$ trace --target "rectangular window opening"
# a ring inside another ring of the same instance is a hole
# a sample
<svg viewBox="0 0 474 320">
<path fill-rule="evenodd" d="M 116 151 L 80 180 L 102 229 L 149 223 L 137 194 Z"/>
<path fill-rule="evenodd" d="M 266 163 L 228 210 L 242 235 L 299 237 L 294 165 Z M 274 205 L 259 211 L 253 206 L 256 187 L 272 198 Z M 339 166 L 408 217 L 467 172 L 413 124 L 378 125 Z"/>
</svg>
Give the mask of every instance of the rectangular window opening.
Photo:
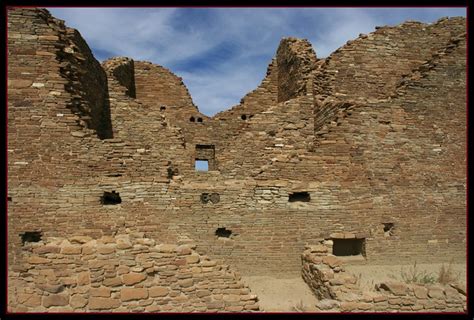
<svg viewBox="0 0 474 320">
<path fill-rule="evenodd" d="M 196 159 L 195 162 L 195 167 L 196 171 L 209 171 L 209 164 L 208 160 L 202 160 Z"/>
<path fill-rule="evenodd" d="M 288 201 L 291 202 L 309 202 L 311 198 L 310 199 L 310 194 L 307 192 L 296 192 L 289 194 L 289 198 Z"/>
<path fill-rule="evenodd" d="M 41 241 L 42 236 L 42 232 L 40 231 L 29 231 L 19 235 L 21 236 L 22 245 L 25 245 L 25 243 L 33 242 L 37 242 Z"/>
<path fill-rule="evenodd" d="M 195 149 L 195 167 L 196 171 L 212 171 L 217 170 L 217 166 L 215 158 L 215 146 L 210 144 L 209 145 L 201 144 L 196 144 Z"/>
<path fill-rule="evenodd" d="M 333 239 L 333 254 L 336 256 L 361 256 L 365 257 L 365 238 L 361 238 L 359 239 Z"/>
<path fill-rule="evenodd" d="M 205 149 L 209 150 L 213 150 L 215 149 L 214 145 L 207 145 L 197 144 L 196 147 L 196 149 L 204 150 Z"/>
</svg>

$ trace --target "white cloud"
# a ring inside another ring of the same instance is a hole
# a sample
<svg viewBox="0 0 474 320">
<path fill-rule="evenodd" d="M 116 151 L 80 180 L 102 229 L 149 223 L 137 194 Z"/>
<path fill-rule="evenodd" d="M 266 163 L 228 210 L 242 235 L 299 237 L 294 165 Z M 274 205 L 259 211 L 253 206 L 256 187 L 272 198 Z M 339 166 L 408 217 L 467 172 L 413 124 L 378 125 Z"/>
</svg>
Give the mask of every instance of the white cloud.
<svg viewBox="0 0 474 320">
<path fill-rule="evenodd" d="M 190 91 L 194 93 L 192 97 L 194 102 L 200 107 L 200 111 L 208 115 L 212 115 L 218 112 L 226 109 L 238 104 L 241 98 L 248 92 L 256 88 L 265 74 L 261 74 L 259 68 L 251 67 L 235 67 L 230 66 L 227 68 L 221 69 L 217 72 L 203 73 L 191 73 L 185 72 L 181 74 L 185 83 Z"/>
<path fill-rule="evenodd" d="M 177 72 L 187 85 L 193 99 L 203 113 L 210 115 L 239 103 L 242 97 L 257 86 L 263 78 L 268 64 L 273 56 L 282 37 L 291 36 L 309 39 L 316 51 L 318 57 L 325 57 L 349 40 L 356 38 L 359 34 L 373 32 L 376 25 L 399 23 L 410 18 L 427 22 L 443 16 L 462 13 L 462 9 L 407 9 L 315 8 L 237 8 L 227 9 L 126 8 L 54 8 L 50 10 L 54 16 L 66 20 L 66 24 L 79 30 L 97 57 L 111 52 L 114 56 L 125 56 L 138 60 L 146 60 L 166 67 Z M 262 57 L 267 60 L 262 63 Z"/>
</svg>

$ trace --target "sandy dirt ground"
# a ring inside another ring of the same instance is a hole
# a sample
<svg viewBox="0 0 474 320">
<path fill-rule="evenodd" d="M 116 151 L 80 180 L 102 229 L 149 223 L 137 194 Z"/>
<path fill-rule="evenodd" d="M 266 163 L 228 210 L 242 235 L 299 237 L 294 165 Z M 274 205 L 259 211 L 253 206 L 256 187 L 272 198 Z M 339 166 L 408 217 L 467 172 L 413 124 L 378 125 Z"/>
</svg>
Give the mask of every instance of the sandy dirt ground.
<svg viewBox="0 0 474 320">
<path fill-rule="evenodd" d="M 306 311 L 316 311 L 315 306 L 317 299 L 312 293 L 309 288 L 300 276 L 293 276 L 282 278 L 278 278 L 267 276 L 242 276 L 242 280 L 249 286 L 253 294 L 258 295 L 260 307 L 262 311 L 271 312 L 297 312 L 297 309 L 303 309 Z"/>
<path fill-rule="evenodd" d="M 408 276 L 414 273 L 419 274 L 425 274 L 434 278 L 437 279 L 440 270 L 443 264 L 439 263 L 440 264 L 417 264 L 414 270 L 414 264 L 408 265 L 344 265 L 345 270 L 360 278 L 359 283 L 362 288 L 366 289 L 374 289 L 376 283 L 389 280 L 394 280 L 403 281 L 402 273 L 404 273 Z M 457 278 L 457 282 L 464 285 L 466 282 L 466 264 L 452 264 L 451 266 L 452 274 Z M 446 269 L 450 265 L 446 263 L 444 265 Z"/>
<path fill-rule="evenodd" d="M 242 276 L 242 280 L 248 285 L 252 292 L 258 296 L 261 309 L 266 312 L 296 312 L 301 311 L 312 312 L 316 311 L 315 306 L 317 299 L 303 280 L 300 275 L 288 275 L 279 277 L 263 276 Z M 398 280 L 402 281 L 402 271 L 409 275 L 412 274 L 414 265 L 344 265 L 346 272 L 350 272 L 360 279 L 358 284 L 365 290 L 374 290 L 375 284 L 388 280 Z M 443 264 L 417 264 L 415 272 L 419 274 L 424 272 L 437 278 L 440 269 Z M 466 264 L 451 264 L 452 274 L 457 275 L 457 283 L 466 284 Z M 448 263 L 443 265 L 447 267 Z"/>
</svg>

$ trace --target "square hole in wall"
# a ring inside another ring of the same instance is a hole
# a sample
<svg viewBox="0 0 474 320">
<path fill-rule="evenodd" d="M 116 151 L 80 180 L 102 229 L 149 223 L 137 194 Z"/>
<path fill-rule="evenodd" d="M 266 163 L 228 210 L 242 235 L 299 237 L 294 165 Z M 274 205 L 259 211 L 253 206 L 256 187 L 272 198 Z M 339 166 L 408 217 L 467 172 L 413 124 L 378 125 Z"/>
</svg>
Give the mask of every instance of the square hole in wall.
<svg viewBox="0 0 474 320">
<path fill-rule="evenodd" d="M 218 228 L 217 230 L 216 228 L 215 235 L 219 238 L 230 238 L 231 234 L 232 236 L 232 231 L 225 228 Z"/>
<path fill-rule="evenodd" d="M 208 160 L 200 160 L 196 159 L 195 162 L 195 167 L 196 171 L 209 171 L 209 165 Z"/>
<path fill-rule="evenodd" d="M 23 245 L 26 243 L 33 242 L 37 242 L 41 241 L 42 236 L 42 232 L 40 231 L 29 231 L 22 234 L 20 234 L 21 240 Z"/>
<path fill-rule="evenodd" d="M 365 238 L 358 239 L 333 239 L 333 254 L 336 256 L 365 256 Z"/>
<path fill-rule="evenodd" d="M 394 223 L 383 223 L 383 229 L 385 238 L 386 237 L 390 237 L 394 235 Z"/>
<path fill-rule="evenodd" d="M 120 196 L 118 192 L 113 191 L 111 192 L 104 192 L 102 196 L 101 197 L 101 204 L 106 205 L 116 205 L 121 203 L 122 201 Z"/>
<path fill-rule="evenodd" d="M 289 193 L 289 197 L 288 201 L 291 202 L 309 202 L 311 198 L 309 193 L 307 192 L 295 192 L 290 194 Z"/>
</svg>

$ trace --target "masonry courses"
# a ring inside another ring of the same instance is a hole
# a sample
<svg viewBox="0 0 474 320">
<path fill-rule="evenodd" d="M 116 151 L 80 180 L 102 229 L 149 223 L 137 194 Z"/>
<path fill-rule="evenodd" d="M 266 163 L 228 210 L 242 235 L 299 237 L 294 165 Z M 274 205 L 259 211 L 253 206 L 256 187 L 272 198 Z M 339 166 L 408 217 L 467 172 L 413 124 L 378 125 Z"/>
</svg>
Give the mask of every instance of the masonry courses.
<svg viewBox="0 0 474 320">
<path fill-rule="evenodd" d="M 240 103 L 211 117 L 199 112 L 181 78 L 158 64 L 120 56 L 98 63 L 81 34 L 43 9 L 8 9 L 8 223 L 9 311 L 258 311 L 258 298 L 241 282 L 240 275 L 302 273 L 302 255 L 309 246 L 331 241 L 331 255 L 357 254 L 363 258 L 357 263 L 465 262 L 466 253 L 466 18 L 444 18 L 432 24 L 409 21 L 396 26 L 384 26 L 346 43 L 326 58 L 318 58 L 309 41 L 289 37 L 282 39 L 260 85 L 241 99 Z M 205 162 L 208 171 L 196 170 L 196 162 Z"/>
</svg>

